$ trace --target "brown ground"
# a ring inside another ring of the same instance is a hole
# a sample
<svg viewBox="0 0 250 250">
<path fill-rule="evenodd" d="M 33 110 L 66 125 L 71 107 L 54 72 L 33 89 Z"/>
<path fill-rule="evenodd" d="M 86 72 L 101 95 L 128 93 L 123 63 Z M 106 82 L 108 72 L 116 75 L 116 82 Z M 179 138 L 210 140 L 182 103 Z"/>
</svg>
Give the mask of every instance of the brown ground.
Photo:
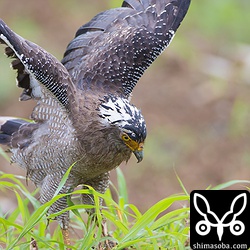
<svg viewBox="0 0 250 250">
<path fill-rule="evenodd" d="M 211 185 L 214 186 L 231 180 L 240 179 L 250 180 L 250 142 L 249 137 L 250 119 L 249 115 L 250 107 L 250 92 L 247 67 L 247 59 L 250 55 L 250 48 L 242 45 L 238 41 L 230 42 L 221 35 L 216 42 L 208 35 L 201 34 L 196 29 L 192 20 L 192 9 L 189 13 L 168 50 L 157 60 L 141 79 L 134 92 L 132 102 L 141 109 L 147 122 L 148 136 L 146 144 L 144 161 L 138 165 L 133 158 L 126 165 L 122 166 L 128 185 L 130 202 L 140 207 L 143 211 L 156 202 L 165 197 L 182 191 L 175 175 L 177 173 L 188 191 L 195 189 L 204 189 Z M 110 1 L 100 1 L 95 0 L 74 1 L 75 5 L 71 6 L 71 1 L 31 1 L 27 0 L 19 1 L 9 1 L 5 0 L 0 2 L 0 17 L 4 19 L 11 28 L 28 39 L 37 43 L 60 58 L 67 44 L 73 36 L 77 28 L 88 20 L 99 11 L 109 8 Z M 14 74 L 8 67 L 9 62 L 1 54 L 0 59 L 0 115 L 8 115 L 24 117 L 28 117 L 32 109 L 30 103 L 19 103 L 17 99 L 19 91 L 14 85 Z M 1 157 L 0 171 L 25 175 L 24 171 L 15 166 L 10 165 Z M 1 209 L 9 209 L 15 202 L 8 193 L 0 193 Z M 115 170 L 112 178 L 115 183 Z M 231 187 L 239 189 L 241 185 Z M 30 182 L 30 188 L 34 189 Z"/>
</svg>

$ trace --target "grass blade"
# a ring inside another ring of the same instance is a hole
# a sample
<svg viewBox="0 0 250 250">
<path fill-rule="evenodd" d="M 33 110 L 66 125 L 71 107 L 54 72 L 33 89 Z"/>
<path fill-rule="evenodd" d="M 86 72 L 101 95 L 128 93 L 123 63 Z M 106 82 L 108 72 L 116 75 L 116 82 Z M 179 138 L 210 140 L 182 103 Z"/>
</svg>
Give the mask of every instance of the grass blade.
<svg viewBox="0 0 250 250">
<path fill-rule="evenodd" d="M 158 215 L 164 211 L 176 201 L 185 200 L 187 199 L 187 196 L 182 196 L 172 196 L 164 199 L 160 201 L 154 205 L 142 215 L 139 219 L 129 231 L 129 233 L 123 238 L 121 242 L 124 243 L 127 241 L 131 240 L 131 239 L 136 237 L 139 231 L 142 231 L 152 223 Z"/>
<path fill-rule="evenodd" d="M 219 190 L 224 189 L 237 184 L 250 184 L 250 181 L 248 180 L 231 180 L 233 181 L 229 181 L 218 185 L 210 189 L 213 190 Z"/>
</svg>

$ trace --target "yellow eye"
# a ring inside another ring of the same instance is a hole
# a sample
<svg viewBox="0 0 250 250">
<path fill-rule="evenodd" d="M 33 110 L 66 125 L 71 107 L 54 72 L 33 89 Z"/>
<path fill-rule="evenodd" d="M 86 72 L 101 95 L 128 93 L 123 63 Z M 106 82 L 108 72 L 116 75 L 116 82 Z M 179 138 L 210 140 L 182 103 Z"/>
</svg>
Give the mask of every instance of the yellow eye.
<svg viewBox="0 0 250 250">
<path fill-rule="evenodd" d="M 130 138 L 127 134 L 123 134 L 122 136 L 122 140 L 126 142 L 130 141 L 131 139 Z"/>
</svg>

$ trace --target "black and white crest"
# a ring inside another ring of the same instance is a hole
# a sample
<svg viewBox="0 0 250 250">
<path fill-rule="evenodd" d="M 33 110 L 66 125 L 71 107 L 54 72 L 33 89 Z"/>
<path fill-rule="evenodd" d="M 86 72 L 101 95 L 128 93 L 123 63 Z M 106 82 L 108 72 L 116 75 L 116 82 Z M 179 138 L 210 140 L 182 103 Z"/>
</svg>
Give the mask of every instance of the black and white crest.
<svg viewBox="0 0 250 250">
<path fill-rule="evenodd" d="M 136 139 L 140 138 L 140 140 L 144 140 L 146 136 L 146 124 L 144 118 L 141 113 L 142 112 L 129 102 L 127 99 L 114 96 L 110 96 L 106 97 L 104 102 L 99 107 L 101 122 L 107 126 L 113 125 L 118 127 L 125 132 L 129 133 L 132 138 Z"/>
</svg>

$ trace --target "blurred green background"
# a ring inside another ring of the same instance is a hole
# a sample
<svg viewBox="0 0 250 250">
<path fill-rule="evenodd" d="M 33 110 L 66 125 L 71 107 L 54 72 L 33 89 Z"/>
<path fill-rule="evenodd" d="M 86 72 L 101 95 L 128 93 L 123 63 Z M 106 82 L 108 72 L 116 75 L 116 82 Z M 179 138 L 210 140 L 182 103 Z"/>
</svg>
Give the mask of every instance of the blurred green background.
<svg viewBox="0 0 250 250">
<path fill-rule="evenodd" d="M 189 11 L 170 46 L 148 70 L 141 79 L 133 94 L 132 102 L 141 109 L 147 122 L 148 136 L 145 147 L 145 154 L 144 161 L 138 165 L 134 158 L 121 167 L 128 183 L 130 202 L 135 204 L 143 211 L 162 198 L 182 191 L 174 172 L 177 172 L 189 192 L 194 189 L 204 189 L 210 185 L 215 185 L 234 179 L 245 179 L 250 180 L 250 40 L 250 0 L 192 0 Z M 33 41 L 61 59 L 68 42 L 72 39 L 78 27 L 90 20 L 95 14 L 106 9 L 120 6 L 122 1 L 118 0 L 76 0 L 72 1 L 50 0 L 37 1 L 25 0 L 0 0 L 0 17 L 16 32 L 27 39 Z M 0 115 L 8 115 L 29 118 L 34 102 L 19 103 L 18 98 L 20 91 L 15 85 L 15 72 L 9 69 L 10 60 L 0 53 Z M 9 163 L 2 157 L 0 161 L 0 170 L 25 176 L 25 171 Z M 0 193 L 1 208 L 10 210 L 10 206 L 15 205 L 9 194 Z M 116 179 L 113 172 L 112 180 L 116 183 Z M 29 188 L 34 189 L 30 181 Z M 1 52 L 5 51 L 2 45 Z"/>
</svg>

